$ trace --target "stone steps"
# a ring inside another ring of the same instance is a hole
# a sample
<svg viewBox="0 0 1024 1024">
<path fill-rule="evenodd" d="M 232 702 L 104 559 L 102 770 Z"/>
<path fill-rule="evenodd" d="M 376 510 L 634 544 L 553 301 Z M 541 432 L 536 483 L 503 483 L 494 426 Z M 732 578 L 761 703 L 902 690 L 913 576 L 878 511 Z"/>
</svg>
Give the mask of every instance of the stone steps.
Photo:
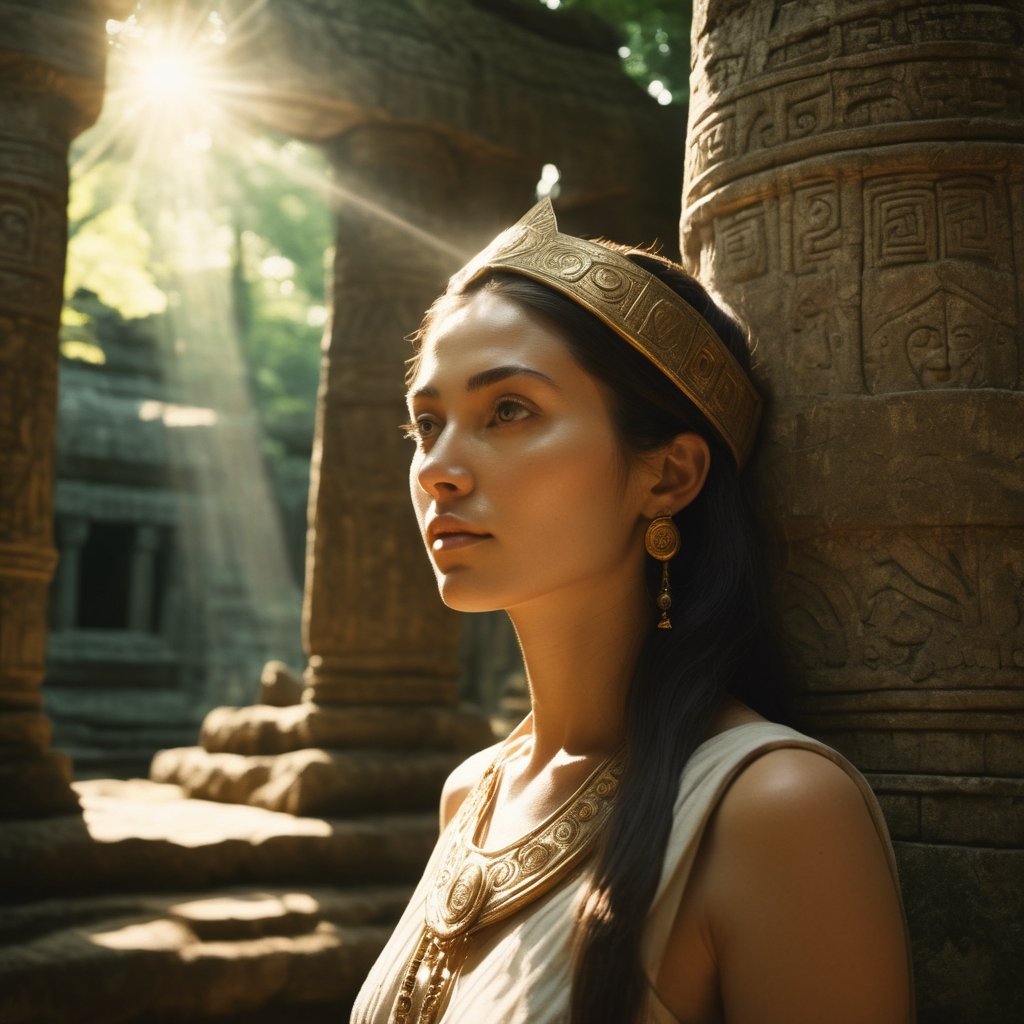
<svg viewBox="0 0 1024 1024">
<path fill-rule="evenodd" d="M 188 799 L 180 787 L 141 780 L 76 782 L 81 815 L 6 822 L 0 834 L 0 889 L 6 905 L 0 911 L 0 1020 L 7 1024 L 143 1024 L 181 1024 L 255 1014 L 260 1022 L 331 1019 L 340 1021 L 408 898 L 436 837 L 436 814 L 376 816 L 343 820 L 295 816 L 251 806 Z"/>
<path fill-rule="evenodd" d="M 345 885 L 414 882 L 418 877 L 437 836 L 437 813 L 364 817 L 341 820 L 297 816 L 255 807 L 186 798 L 181 788 L 139 780 L 97 780 L 74 784 L 82 806 L 82 815 L 5 822 L 0 837 L 0 900 L 22 902 L 45 896 L 140 890 L 198 889 L 227 884 L 312 882 Z"/>
<path fill-rule="evenodd" d="M 340 1022 L 411 891 L 400 887 L 337 890 L 326 887 L 233 887 L 215 893 L 149 893 L 53 899 L 24 904 L 4 912 L 0 926 L 0 1019 L 7 1024 L 41 1024 L 76 1021 L 107 1024 L 161 1020 L 198 1021 L 251 1010 L 279 1007 L 282 1019 L 304 1019 L 304 1005 L 335 1005 Z"/>
</svg>

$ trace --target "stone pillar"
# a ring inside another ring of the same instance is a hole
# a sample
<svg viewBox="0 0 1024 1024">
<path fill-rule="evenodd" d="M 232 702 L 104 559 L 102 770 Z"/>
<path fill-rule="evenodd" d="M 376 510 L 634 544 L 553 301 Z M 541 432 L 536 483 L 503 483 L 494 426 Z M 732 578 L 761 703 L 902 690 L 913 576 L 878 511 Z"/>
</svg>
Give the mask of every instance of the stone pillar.
<svg viewBox="0 0 1024 1024">
<path fill-rule="evenodd" d="M 800 724 L 844 751 L 868 774 L 886 810 L 899 852 L 917 967 L 922 1021 L 1011 1020 L 1024 1013 L 1019 975 L 1024 913 L 1024 689 L 1024 480 L 1022 311 L 1024 260 L 1024 14 L 1019 3 L 843 2 L 809 4 L 704 0 L 696 4 L 682 242 L 687 264 L 722 293 L 751 326 L 770 407 L 754 474 L 783 552 L 777 599 Z"/>
<path fill-rule="evenodd" d="M 41 711 L 46 638 L 47 592 L 57 559 L 53 541 L 53 489 L 59 328 L 67 225 L 67 156 L 70 140 L 98 116 L 104 71 L 105 48 L 103 5 L 0 1 L 0 816 L 46 814 L 74 809 L 78 803 L 71 789 L 68 760 L 49 750 L 50 724 Z"/>
<path fill-rule="evenodd" d="M 81 554 L 89 535 L 90 522 L 83 518 L 62 517 L 57 520 L 56 526 L 59 542 L 59 562 L 51 595 L 53 605 L 51 619 L 55 632 L 73 629 L 77 621 L 80 579 Z"/>
<path fill-rule="evenodd" d="M 128 608 L 128 629 L 145 632 L 151 630 L 154 601 L 155 572 L 156 554 L 160 544 L 160 529 L 152 525 L 138 524 L 135 529 L 130 572 Z"/>
<path fill-rule="evenodd" d="M 331 325 L 325 348 L 313 459 L 303 639 L 309 656 L 307 697 L 319 703 L 456 703 L 457 619 L 441 605 L 410 505 L 406 472 L 412 450 L 397 429 L 407 416 L 404 404 L 404 363 L 412 353 L 407 338 L 451 274 L 500 221 L 501 191 L 496 189 L 491 221 L 475 238 L 465 225 L 473 224 L 471 170 L 494 182 L 468 155 L 461 160 L 441 137 L 427 129 L 393 126 L 355 128 L 329 150 L 338 177 L 358 196 L 339 203 Z M 532 182 L 526 183 L 508 205 L 520 207 L 529 200 Z"/>
</svg>

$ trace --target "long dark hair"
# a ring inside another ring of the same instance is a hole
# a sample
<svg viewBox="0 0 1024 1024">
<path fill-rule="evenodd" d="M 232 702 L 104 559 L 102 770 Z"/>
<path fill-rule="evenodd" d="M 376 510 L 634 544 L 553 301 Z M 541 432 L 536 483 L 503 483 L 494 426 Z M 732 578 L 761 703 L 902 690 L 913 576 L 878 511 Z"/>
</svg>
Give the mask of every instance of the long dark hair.
<svg viewBox="0 0 1024 1024">
<path fill-rule="evenodd" d="M 712 464 L 700 496 L 674 518 L 682 538 L 681 549 L 670 564 L 673 630 L 657 630 L 653 596 L 650 632 L 639 657 L 629 689 L 625 724 L 627 763 L 598 854 L 592 888 L 577 930 L 571 1018 L 573 1024 L 622 1024 L 636 1019 L 644 1002 L 646 985 L 639 954 L 644 922 L 657 888 L 682 769 L 709 732 L 715 714 L 731 694 L 768 718 L 782 718 L 781 697 L 763 590 L 764 573 L 745 486 L 729 449 L 695 406 L 648 360 L 573 301 L 525 277 L 504 272 L 491 274 L 474 286 L 492 290 L 550 320 L 582 367 L 610 390 L 612 415 L 626 455 L 653 450 L 680 433 L 695 432 L 706 438 Z M 694 279 L 675 266 L 645 251 L 613 247 L 658 277 L 699 311 L 746 369 L 751 365 L 745 334 Z M 661 566 L 651 559 L 651 594 L 656 593 Z"/>
</svg>

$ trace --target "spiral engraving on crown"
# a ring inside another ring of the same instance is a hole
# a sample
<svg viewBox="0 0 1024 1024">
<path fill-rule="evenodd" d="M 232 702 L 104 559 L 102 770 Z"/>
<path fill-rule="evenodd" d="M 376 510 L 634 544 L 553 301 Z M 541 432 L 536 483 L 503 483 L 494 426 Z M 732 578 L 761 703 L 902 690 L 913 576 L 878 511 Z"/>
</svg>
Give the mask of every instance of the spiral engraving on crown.
<svg viewBox="0 0 1024 1024">
<path fill-rule="evenodd" d="M 598 291 L 602 300 L 615 302 L 621 300 L 630 290 L 631 280 L 619 270 L 606 266 L 599 265 L 594 268 L 588 279 Z"/>
<path fill-rule="evenodd" d="M 563 280 L 568 281 L 576 281 L 585 275 L 590 268 L 592 261 L 589 257 L 565 245 L 551 245 L 543 254 L 539 262 L 543 268 L 553 273 Z"/>
</svg>

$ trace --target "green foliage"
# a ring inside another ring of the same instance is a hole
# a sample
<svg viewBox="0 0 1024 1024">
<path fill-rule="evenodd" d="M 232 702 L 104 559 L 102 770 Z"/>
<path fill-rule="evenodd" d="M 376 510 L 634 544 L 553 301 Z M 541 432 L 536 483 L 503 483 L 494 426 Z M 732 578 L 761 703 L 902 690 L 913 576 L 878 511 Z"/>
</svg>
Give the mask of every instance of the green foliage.
<svg viewBox="0 0 1024 1024">
<path fill-rule="evenodd" d="M 692 0 L 680 0 L 670 3 L 663 0 L 552 0 L 539 0 L 548 7 L 585 9 L 600 16 L 621 30 L 623 42 L 623 65 L 628 74 L 646 87 L 660 81 L 673 102 L 685 101 L 689 94 L 690 45 L 689 41 L 692 12 Z M 660 97 L 661 90 L 653 86 L 652 94 Z"/>
<path fill-rule="evenodd" d="M 152 240 L 134 205 L 125 201 L 117 183 L 124 173 L 124 167 L 110 160 L 97 163 L 84 173 L 73 176 L 69 205 L 69 236 L 65 285 L 66 293 L 70 295 L 81 289 L 94 292 L 104 304 L 118 310 L 125 318 L 139 318 L 165 311 L 168 298 L 154 278 L 151 266 Z"/>
</svg>

